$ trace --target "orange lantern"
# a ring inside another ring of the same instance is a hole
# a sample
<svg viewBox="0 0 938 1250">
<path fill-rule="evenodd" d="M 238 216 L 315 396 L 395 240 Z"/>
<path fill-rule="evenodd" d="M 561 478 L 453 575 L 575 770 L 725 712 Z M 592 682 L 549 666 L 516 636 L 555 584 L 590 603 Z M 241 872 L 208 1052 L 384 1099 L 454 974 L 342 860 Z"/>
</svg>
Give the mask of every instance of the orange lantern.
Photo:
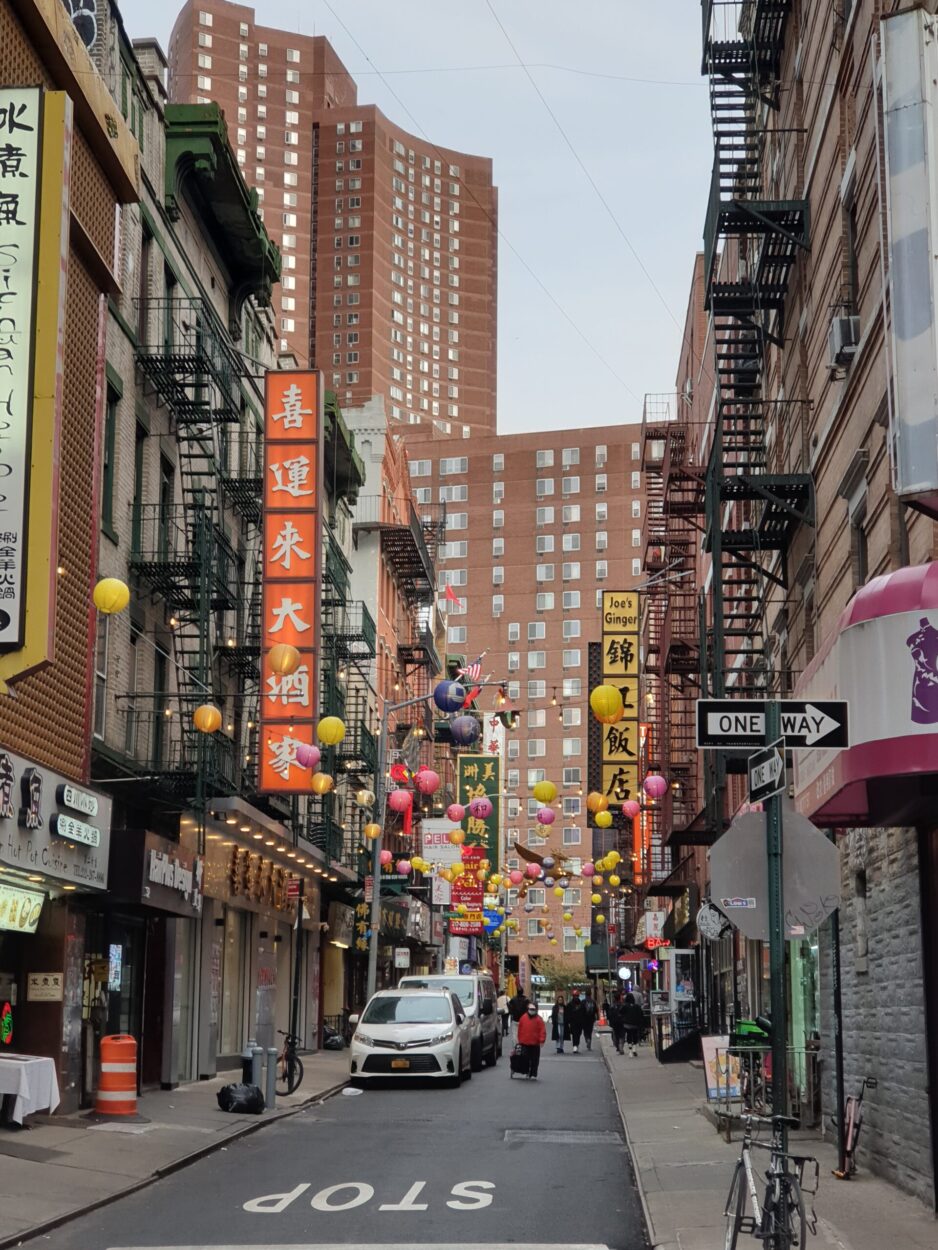
<svg viewBox="0 0 938 1250">
<path fill-rule="evenodd" d="M 222 725 L 222 713 L 214 704 L 205 704 L 198 707 L 193 714 L 193 722 L 197 730 L 203 733 L 210 734 L 216 732 Z"/>
<path fill-rule="evenodd" d="M 277 643 L 268 650 L 268 662 L 273 673 L 283 676 L 289 676 L 296 672 L 300 665 L 301 657 L 299 650 L 290 644 L 282 643 Z"/>
</svg>

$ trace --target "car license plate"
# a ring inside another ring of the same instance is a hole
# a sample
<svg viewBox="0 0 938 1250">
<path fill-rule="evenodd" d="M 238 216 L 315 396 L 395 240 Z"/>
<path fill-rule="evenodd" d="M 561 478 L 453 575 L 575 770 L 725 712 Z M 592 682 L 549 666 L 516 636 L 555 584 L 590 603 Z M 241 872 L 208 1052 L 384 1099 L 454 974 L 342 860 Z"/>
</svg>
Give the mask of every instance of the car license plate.
<svg viewBox="0 0 938 1250">
<path fill-rule="evenodd" d="M 395 1058 L 391 1060 L 391 1065 L 392 1069 L 410 1069 L 410 1060 L 403 1058 Z"/>
</svg>

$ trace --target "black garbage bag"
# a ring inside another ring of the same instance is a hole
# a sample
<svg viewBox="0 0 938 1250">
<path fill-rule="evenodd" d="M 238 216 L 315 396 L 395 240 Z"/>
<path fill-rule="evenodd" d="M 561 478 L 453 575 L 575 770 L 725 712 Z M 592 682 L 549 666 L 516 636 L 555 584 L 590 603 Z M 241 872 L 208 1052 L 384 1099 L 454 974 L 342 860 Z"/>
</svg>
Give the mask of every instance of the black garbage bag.
<svg viewBox="0 0 938 1250">
<path fill-rule="evenodd" d="M 338 1032 L 326 1024 L 323 1030 L 323 1049 L 340 1050 L 344 1048 L 345 1044 L 344 1040 Z"/>
<path fill-rule="evenodd" d="M 265 1099 L 262 1091 L 257 1085 L 238 1083 L 233 1083 L 224 1086 L 217 1092 L 217 1099 L 220 1109 L 226 1112 L 250 1114 L 261 1114 L 265 1108 Z"/>
</svg>

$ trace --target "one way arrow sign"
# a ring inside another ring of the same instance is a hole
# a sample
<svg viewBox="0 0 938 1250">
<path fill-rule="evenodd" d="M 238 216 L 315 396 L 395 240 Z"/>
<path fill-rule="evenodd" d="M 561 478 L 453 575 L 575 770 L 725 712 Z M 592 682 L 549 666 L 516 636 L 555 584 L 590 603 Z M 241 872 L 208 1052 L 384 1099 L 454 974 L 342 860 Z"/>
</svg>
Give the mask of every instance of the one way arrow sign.
<svg viewBox="0 0 938 1250">
<path fill-rule="evenodd" d="M 697 701 L 697 747 L 729 749 L 763 746 L 765 740 L 765 719 L 766 701 L 749 699 L 705 699 Z M 848 727 L 848 704 L 843 701 L 779 700 L 781 732 L 789 749 L 820 747 L 841 749 L 849 746 Z"/>
<path fill-rule="evenodd" d="M 786 784 L 785 771 L 785 739 L 780 739 L 761 751 L 748 758 L 749 801 L 754 804 L 761 802 L 783 790 Z"/>
</svg>

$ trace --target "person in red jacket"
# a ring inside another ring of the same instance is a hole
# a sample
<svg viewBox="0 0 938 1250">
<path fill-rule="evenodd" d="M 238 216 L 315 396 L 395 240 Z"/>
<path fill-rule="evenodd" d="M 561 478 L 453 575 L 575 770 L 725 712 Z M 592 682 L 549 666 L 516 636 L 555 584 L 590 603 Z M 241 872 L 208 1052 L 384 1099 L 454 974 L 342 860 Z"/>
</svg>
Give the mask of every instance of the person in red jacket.
<svg viewBox="0 0 938 1250">
<path fill-rule="evenodd" d="M 528 1060 L 528 1079 L 537 1079 L 540 1054 L 540 1049 L 546 1039 L 546 1029 L 544 1021 L 539 1014 L 535 1003 L 530 1002 L 525 1013 L 519 1021 L 517 1027 L 518 1044 L 523 1048 Z"/>
</svg>

